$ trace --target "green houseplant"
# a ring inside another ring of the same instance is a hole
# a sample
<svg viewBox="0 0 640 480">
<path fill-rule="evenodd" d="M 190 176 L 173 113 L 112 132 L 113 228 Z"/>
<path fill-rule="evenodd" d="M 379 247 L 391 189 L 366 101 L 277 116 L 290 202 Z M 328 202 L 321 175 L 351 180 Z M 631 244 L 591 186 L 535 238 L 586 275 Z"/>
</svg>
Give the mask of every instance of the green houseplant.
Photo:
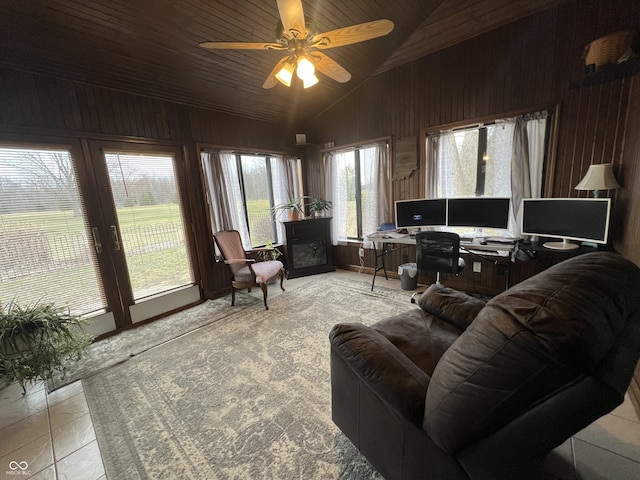
<svg viewBox="0 0 640 480">
<path fill-rule="evenodd" d="M 283 254 L 279 249 L 274 246 L 272 240 L 266 243 L 264 247 L 256 249 L 257 251 L 257 258 L 259 261 L 276 260 Z"/>
<path fill-rule="evenodd" d="M 314 217 L 321 217 L 325 215 L 326 211 L 332 208 L 332 203 L 329 201 L 321 197 L 311 197 L 311 200 L 309 204 L 309 208 L 311 213 Z"/>
<path fill-rule="evenodd" d="M 22 387 L 24 395 L 26 391 L 26 383 L 38 380 L 50 380 L 56 372 L 63 372 L 68 363 L 82 358 L 92 340 L 91 336 L 85 332 L 80 318 L 71 314 L 69 310 L 44 302 L 24 307 L 12 302 L 0 308 L 0 375 L 9 381 L 16 380 Z"/>
<path fill-rule="evenodd" d="M 298 220 L 300 215 L 304 215 L 303 206 L 303 198 L 295 198 L 290 196 L 287 202 L 274 206 L 271 210 L 276 217 L 280 216 L 283 212 L 287 212 L 288 218 L 289 221 Z"/>
</svg>

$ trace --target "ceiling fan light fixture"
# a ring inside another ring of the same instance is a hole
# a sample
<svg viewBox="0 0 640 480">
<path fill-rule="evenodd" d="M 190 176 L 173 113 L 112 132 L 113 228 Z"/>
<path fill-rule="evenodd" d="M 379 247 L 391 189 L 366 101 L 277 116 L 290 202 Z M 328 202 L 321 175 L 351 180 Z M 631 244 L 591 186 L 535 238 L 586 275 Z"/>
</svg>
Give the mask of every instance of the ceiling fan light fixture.
<svg viewBox="0 0 640 480">
<path fill-rule="evenodd" d="M 300 56 L 297 63 L 297 68 L 296 72 L 298 77 L 302 80 L 311 82 L 315 78 L 317 83 L 317 78 L 314 74 L 315 72 L 315 68 L 312 62 L 305 56 Z"/>
<path fill-rule="evenodd" d="M 294 65 L 287 61 L 280 70 L 275 76 L 277 79 L 279 81 L 286 86 L 289 87 L 291 86 L 291 82 L 294 70 Z"/>
<path fill-rule="evenodd" d="M 304 79 L 303 80 L 303 86 L 305 89 L 311 87 L 319 82 L 319 80 L 316 75 L 312 73 L 311 75 Z"/>
</svg>

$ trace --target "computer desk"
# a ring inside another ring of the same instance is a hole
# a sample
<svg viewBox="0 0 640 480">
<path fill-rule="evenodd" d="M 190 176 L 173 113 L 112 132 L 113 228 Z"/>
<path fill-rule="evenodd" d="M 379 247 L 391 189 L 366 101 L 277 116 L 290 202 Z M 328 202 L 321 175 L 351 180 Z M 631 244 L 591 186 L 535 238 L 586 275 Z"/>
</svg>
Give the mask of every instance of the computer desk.
<svg viewBox="0 0 640 480">
<path fill-rule="evenodd" d="M 373 243 L 375 252 L 375 265 L 371 287 L 373 292 L 377 271 L 384 270 L 385 279 L 388 279 L 385 261 L 386 256 L 391 253 L 409 247 L 416 245 L 415 236 L 407 234 L 399 234 L 393 231 L 389 232 L 376 232 L 366 238 Z M 475 238 L 470 242 L 460 242 L 460 252 L 470 254 L 486 260 L 486 257 L 500 257 L 509 259 L 506 265 L 507 270 L 506 275 L 506 288 L 509 288 L 509 272 L 511 261 L 511 256 L 517 248 L 517 242 L 504 243 L 502 242 L 488 242 L 485 244 L 481 244 L 482 238 Z"/>
</svg>

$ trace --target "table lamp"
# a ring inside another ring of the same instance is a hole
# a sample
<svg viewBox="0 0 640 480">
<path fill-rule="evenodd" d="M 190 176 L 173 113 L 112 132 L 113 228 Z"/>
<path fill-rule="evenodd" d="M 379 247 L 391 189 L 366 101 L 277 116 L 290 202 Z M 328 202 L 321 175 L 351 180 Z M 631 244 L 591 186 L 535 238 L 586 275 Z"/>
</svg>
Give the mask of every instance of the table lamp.
<svg viewBox="0 0 640 480">
<path fill-rule="evenodd" d="M 593 194 L 595 198 L 599 197 L 600 190 L 608 190 L 621 188 L 614 176 L 611 163 L 604 164 L 591 164 L 586 174 L 574 189 L 579 190 L 593 190 Z"/>
</svg>

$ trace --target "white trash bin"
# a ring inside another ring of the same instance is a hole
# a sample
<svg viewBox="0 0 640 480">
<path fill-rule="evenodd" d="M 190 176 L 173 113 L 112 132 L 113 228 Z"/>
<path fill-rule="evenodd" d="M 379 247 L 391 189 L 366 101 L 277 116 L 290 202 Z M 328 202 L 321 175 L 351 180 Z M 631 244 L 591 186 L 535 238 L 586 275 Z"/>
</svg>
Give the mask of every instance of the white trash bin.
<svg viewBox="0 0 640 480">
<path fill-rule="evenodd" d="M 398 266 L 398 274 L 400 275 L 401 285 L 402 290 L 414 290 L 417 288 L 418 278 L 418 271 L 416 263 L 406 263 Z"/>
</svg>

